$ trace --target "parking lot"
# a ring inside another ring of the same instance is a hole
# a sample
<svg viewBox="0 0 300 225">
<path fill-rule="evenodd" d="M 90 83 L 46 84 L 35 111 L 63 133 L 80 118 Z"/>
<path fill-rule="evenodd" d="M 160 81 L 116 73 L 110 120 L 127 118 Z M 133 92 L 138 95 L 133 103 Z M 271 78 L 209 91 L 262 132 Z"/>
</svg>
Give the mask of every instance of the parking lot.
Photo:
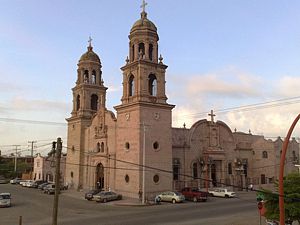
<svg viewBox="0 0 300 225">
<path fill-rule="evenodd" d="M 97 203 L 93 201 L 84 200 L 84 193 L 71 190 L 67 190 L 61 192 L 59 206 L 58 223 L 61 225 L 96 225 L 103 224 L 107 225 L 146 224 L 184 224 L 227 225 L 257 225 L 259 220 L 254 193 L 249 192 L 239 193 L 239 198 L 226 199 L 222 198 L 211 198 L 206 202 L 186 202 L 178 204 L 165 203 L 158 205 L 138 207 L 138 201 L 126 198 L 120 201 L 105 203 Z M 0 225 L 14 225 L 18 223 L 18 216 L 23 216 L 23 225 L 50 225 L 52 220 L 52 213 L 53 195 L 47 195 L 36 189 L 22 187 L 18 185 L 4 184 L 0 184 L 0 192 L 10 192 L 12 195 L 12 208 L 0 208 Z"/>
</svg>

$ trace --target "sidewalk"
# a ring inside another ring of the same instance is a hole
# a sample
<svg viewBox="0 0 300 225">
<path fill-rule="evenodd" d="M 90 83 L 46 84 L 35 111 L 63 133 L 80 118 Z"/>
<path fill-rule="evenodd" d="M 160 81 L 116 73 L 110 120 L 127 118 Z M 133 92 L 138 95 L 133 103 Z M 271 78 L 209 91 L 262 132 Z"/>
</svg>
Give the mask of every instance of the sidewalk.
<svg viewBox="0 0 300 225">
<path fill-rule="evenodd" d="M 136 206 L 140 207 L 147 206 L 155 205 L 156 204 L 152 201 L 142 204 L 139 199 L 131 198 L 127 197 L 123 197 L 123 199 L 121 200 L 115 201 L 111 201 L 104 204 L 110 205 L 123 206 Z M 62 192 L 62 196 L 66 196 L 78 199 L 88 201 L 84 199 L 85 192 L 83 191 L 79 191 L 70 189 Z"/>
</svg>

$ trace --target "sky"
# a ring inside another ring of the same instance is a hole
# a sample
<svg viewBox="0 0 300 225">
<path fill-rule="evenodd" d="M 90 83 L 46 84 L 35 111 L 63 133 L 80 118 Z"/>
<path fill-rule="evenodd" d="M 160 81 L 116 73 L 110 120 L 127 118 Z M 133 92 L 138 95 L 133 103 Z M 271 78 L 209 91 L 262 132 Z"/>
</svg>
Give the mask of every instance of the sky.
<svg viewBox="0 0 300 225">
<path fill-rule="evenodd" d="M 300 97 L 300 1 L 296 0 L 283 1 L 275 0 L 250 0 L 246 1 L 236 0 L 188 0 L 184 1 L 174 0 L 148 0 L 146 10 L 148 17 L 158 28 L 159 42 L 159 51 L 168 67 L 166 75 L 166 91 L 168 103 L 177 105 L 173 111 L 173 127 L 182 127 L 184 123 L 190 128 L 198 119 L 209 119 L 208 112 L 213 109 L 216 115 L 215 119 L 225 122 L 232 130 L 261 135 L 267 138 L 285 137 L 290 125 L 299 113 Z M 101 59 L 104 83 L 108 87 L 107 100 L 107 108 L 114 111 L 113 106 L 120 104 L 122 92 L 122 74 L 120 68 L 124 65 L 128 52 L 128 36 L 133 23 L 140 18 L 142 0 L 88 0 L 84 1 L 66 0 L 39 1 L 35 0 L 0 0 L 1 5 L 0 24 L 0 148 L 2 154 L 9 153 L 16 148 L 11 145 L 19 145 L 20 150 L 24 149 L 24 155 L 29 147 L 28 141 L 38 141 L 35 145 L 37 152 L 48 151 L 50 143 L 60 136 L 66 144 L 67 130 L 66 118 L 70 117 L 72 105 L 72 89 L 75 85 L 77 74 L 77 64 L 80 57 L 87 49 L 89 35 L 93 39 L 92 43 L 94 50 Z M 292 136 L 300 137 L 298 124 Z M 33 121 L 43 121 L 49 123 L 37 123 Z"/>
</svg>

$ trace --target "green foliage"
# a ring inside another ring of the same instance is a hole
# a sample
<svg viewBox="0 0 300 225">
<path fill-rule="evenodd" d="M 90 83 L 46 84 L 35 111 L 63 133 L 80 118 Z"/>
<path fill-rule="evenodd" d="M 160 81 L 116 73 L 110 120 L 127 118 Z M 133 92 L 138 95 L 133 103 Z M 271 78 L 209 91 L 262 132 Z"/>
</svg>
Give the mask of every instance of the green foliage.
<svg viewBox="0 0 300 225">
<path fill-rule="evenodd" d="M 300 221 L 300 174 L 298 173 L 291 173 L 284 178 L 284 183 L 283 181 L 284 189 L 285 212 L 285 216 L 287 222 L 289 220 L 292 221 Z M 275 194 L 270 191 L 264 189 L 265 193 L 265 199 L 266 203 L 265 204 L 266 210 L 267 210 L 265 215 L 267 219 L 274 220 L 279 220 L 279 198 L 278 194 Z M 276 184 L 277 189 L 278 188 L 278 184 Z"/>
<path fill-rule="evenodd" d="M 10 161 L 11 162 L 6 162 L 2 160 L 1 162 L 0 160 L 0 175 L 5 176 L 3 177 L 8 178 L 21 177 L 22 173 L 30 171 L 30 165 L 26 163 L 22 162 L 18 162 L 17 167 L 17 172 L 14 171 L 14 163 Z"/>
</svg>

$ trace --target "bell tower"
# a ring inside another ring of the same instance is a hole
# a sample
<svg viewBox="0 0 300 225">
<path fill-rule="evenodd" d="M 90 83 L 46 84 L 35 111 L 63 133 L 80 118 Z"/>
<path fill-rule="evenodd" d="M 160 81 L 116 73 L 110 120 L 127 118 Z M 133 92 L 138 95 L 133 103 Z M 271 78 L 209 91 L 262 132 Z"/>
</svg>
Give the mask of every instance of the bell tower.
<svg viewBox="0 0 300 225">
<path fill-rule="evenodd" d="M 165 75 L 167 67 L 163 62 L 163 58 L 158 56 L 158 43 L 159 39 L 156 26 L 148 18 L 145 9 L 146 4 L 143 0 L 141 18 L 135 22 L 130 31 L 129 38 L 129 56 L 126 60 L 126 64 L 121 69 L 123 72 L 123 94 L 121 100 L 121 105 L 116 106 L 117 116 L 117 158 L 121 160 L 117 162 L 117 167 L 132 167 L 132 165 L 120 161 L 132 162 L 140 166 L 138 170 L 117 170 L 117 176 L 119 191 L 126 195 L 134 197 L 138 197 L 139 191 L 143 193 L 144 197 L 157 192 L 164 190 L 172 189 L 172 174 L 161 172 L 163 170 L 172 172 L 172 110 L 174 106 L 167 103 L 167 99 L 165 87 L 166 82 Z M 143 169 L 150 166 L 159 170 L 155 170 Z"/>
<path fill-rule="evenodd" d="M 92 124 L 91 123 L 93 117 L 98 110 L 105 110 L 106 88 L 103 83 L 100 58 L 94 51 L 91 43 L 92 39 L 89 37 L 89 44 L 87 48 L 87 52 L 82 55 L 78 63 L 76 86 L 72 89 L 73 95 L 73 107 L 70 118 L 66 119 L 68 123 L 68 138 L 67 136 L 68 143 L 66 171 L 66 180 L 73 188 L 81 188 L 83 184 L 84 157 L 85 147 L 85 129 Z"/>
</svg>

